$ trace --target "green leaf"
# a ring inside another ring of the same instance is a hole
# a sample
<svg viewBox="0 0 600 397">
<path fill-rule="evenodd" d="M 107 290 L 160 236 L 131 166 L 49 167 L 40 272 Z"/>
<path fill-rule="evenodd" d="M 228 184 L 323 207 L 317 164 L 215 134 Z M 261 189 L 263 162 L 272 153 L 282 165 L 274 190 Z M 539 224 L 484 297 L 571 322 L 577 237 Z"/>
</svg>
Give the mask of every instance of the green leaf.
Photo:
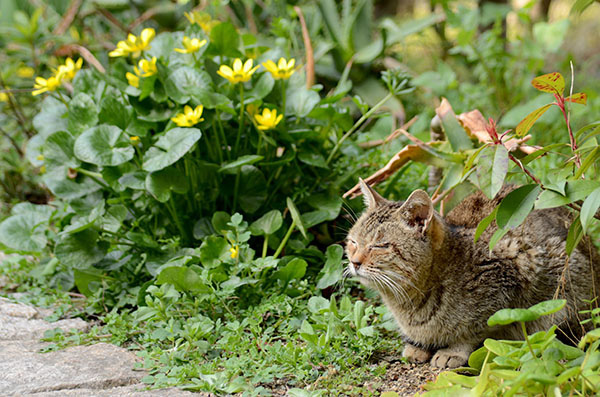
<svg viewBox="0 0 600 397">
<path fill-rule="evenodd" d="M 478 160 L 477 175 L 480 188 L 487 197 L 491 199 L 495 197 L 502 187 L 508 170 L 509 159 L 508 154 L 508 150 L 502 145 L 487 146 L 482 152 Z"/>
<path fill-rule="evenodd" d="M 199 91 L 203 91 L 210 90 L 212 84 L 212 80 L 209 74 L 202 70 L 198 70 L 192 67 L 187 66 L 183 66 L 170 73 L 164 84 L 165 90 L 168 96 L 176 102 L 180 104 L 186 104 Z"/>
<path fill-rule="evenodd" d="M 158 171 L 174 163 L 186 154 L 200 138 L 202 134 L 200 130 L 195 128 L 182 128 L 178 127 L 168 131 L 162 136 L 158 140 L 144 155 L 143 169 L 147 171 Z"/>
<path fill-rule="evenodd" d="M 297 226 L 304 238 L 307 238 L 306 231 L 303 223 L 301 217 L 300 213 L 296 207 L 293 201 L 288 197 L 286 200 L 288 209 L 290 210 L 290 213 Z"/>
<path fill-rule="evenodd" d="M 145 186 L 147 191 L 160 202 L 167 202 L 171 196 L 171 191 L 180 194 L 185 194 L 188 190 L 189 186 L 187 177 L 173 167 L 168 168 L 147 174 L 145 181 Z"/>
<path fill-rule="evenodd" d="M 565 84 L 565 80 L 561 74 L 557 72 L 550 73 L 540 76 L 534 78 L 531 83 L 534 87 L 540 91 L 556 94 L 560 96 L 564 93 Z"/>
<path fill-rule="evenodd" d="M 114 125 L 122 129 L 126 129 L 130 122 L 133 114 L 132 107 L 126 103 L 122 96 L 115 92 L 115 93 L 110 94 L 103 97 L 100 103 L 100 112 L 98 118 L 104 123 Z"/>
<path fill-rule="evenodd" d="M 555 313 L 564 308 L 567 303 L 565 299 L 557 299 L 551 300 L 541 302 L 528 308 L 528 310 L 532 311 L 539 316 L 543 316 Z"/>
<path fill-rule="evenodd" d="M 265 235 L 270 235 L 274 233 L 280 229 L 283 223 L 282 213 L 278 210 L 271 210 L 250 225 L 250 230 L 252 234 L 256 236 Z"/>
<path fill-rule="evenodd" d="M 441 121 L 444 131 L 453 150 L 458 151 L 472 149 L 473 147 L 472 143 L 465 130 L 459 123 L 454 112 L 448 103 L 445 113 L 441 113 L 443 109 L 438 108 L 436 111 Z"/>
<path fill-rule="evenodd" d="M 98 111 L 97 106 L 93 99 L 88 95 L 84 93 L 79 93 L 73 97 L 69 103 L 68 116 L 68 126 L 70 131 L 76 135 L 78 135 L 85 130 L 96 125 L 98 121 Z"/>
<path fill-rule="evenodd" d="M 518 308 L 516 309 L 510 309 L 502 309 L 498 311 L 489 318 L 487 322 L 490 327 L 497 325 L 504 325 L 511 324 L 515 322 L 524 322 L 535 321 L 540 317 L 537 313 L 527 309 Z"/>
<path fill-rule="evenodd" d="M 263 173 L 257 167 L 250 165 L 243 165 L 240 173 L 239 188 L 239 192 L 242 192 L 238 199 L 241 208 L 248 213 L 254 213 L 263 204 L 267 197 L 266 179 Z"/>
<path fill-rule="evenodd" d="M 497 340 L 487 338 L 484 342 L 484 345 L 488 350 L 497 355 L 500 356 L 508 355 L 514 348 L 510 345 Z"/>
<path fill-rule="evenodd" d="M 559 206 L 566 205 L 575 201 L 582 200 L 586 198 L 593 193 L 596 189 L 600 188 L 600 182 L 586 179 L 587 180 L 576 180 L 568 181 L 566 187 L 566 197 L 550 190 L 544 190 L 540 195 L 535 205 L 536 209 L 554 208 Z"/>
<path fill-rule="evenodd" d="M 107 252 L 108 247 L 108 243 L 102 241 L 98 241 L 99 235 L 95 230 L 87 229 L 78 233 L 65 235 L 62 239 L 58 241 L 53 252 L 63 265 L 70 268 L 83 269 L 87 268 L 93 265 L 103 259 Z"/>
<path fill-rule="evenodd" d="M 47 219 L 34 212 L 29 211 L 11 216 L 5 219 L 0 225 L 0 242 L 8 247 L 19 251 L 34 252 L 39 252 L 47 245 L 47 239 L 45 234 Z"/>
<path fill-rule="evenodd" d="M 326 253 L 326 261 L 324 267 L 321 272 L 317 284 L 317 288 L 323 289 L 333 285 L 342 279 L 343 271 L 343 267 L 342 260 L 344 252 L 342 246 L 335 244 L 328 247 Z"/>
<path fill-rule="evenodd" d="M 494 248 L 495 246 L 510 229 L 499 229 L 494 232 L 494 233 L 490 239 L 489 246 L 489 251 L 491 252 Z"/>
<path fill-rule="evenodd" d="M 311 166 L 326 169 L 330 168 L 322 154 L 315 152 L 308 152 L 302 151 L 298 153 L 298 159 L 302 162 Z"/>
<path fill-rule="evenodd" d="M 168 266 L 161 269 L 157 277 L 156 283 L 160 285 L 163 284 L 172 284 L 178 291 L 198 294 L 203 294 L 211 291 L 209 287 L 204 283 L 196 272 L 187 266 Z"/>
<path fill-rule="evenodd" d="M 228 22 L 223 22 L 213 27 L 210 32 L 210 43 L 206 54 L 230 57 L 239 57 L 240 53 L 238 49 L 240 42 L 240 37 L 235 26 Z"/>
<path fill-rule="evenodd" d="M 480 222 L 477 227 L 474 236 L 474 242 L 477 242 L 485 230 L 486 230 L 493 220 L 495 220 L 498 208 L 497 206 L 492 212 L 481 221 Z"/>
<path fill-rule="evenodd" d="M 75 157 L 74 148 L 74 144 L 75 140 L 71 134 L 65 131 L 57 131 L 48 136 L 42 148 L 44 159 L 49 166 L 61 165 L 72 168 L 76 168 L 80 166 L 80 161 Z"/>
<path fill-rule="evenodd" d="M 583 237 L 584 235 L 579 215 L 572 223 L 569 229 L 566 241 L 565 251 L 569 256 L 577 246 Z"/>
<path fill-rule="evenodd" d="M 101 166 L 115 166 L 126 162 L 132 159 L 135 151 L 128 139 L 121 129 L 115 126 L 105 125 L 101 125 L 87 130 L 79 136 L 75 142 L 74 148 L 74 152 L 79 160 Z"/>
<path fill-rule="evenodd" d="M 496 221 L 499 228 L 515 228 L 521 224 L 532 210 L 536 199 L 541 189 L 537 184 L 531 184 L 522 186 L 511 192 L 503 199 L 498 208 L 496 216 Z"/>
<path fill-rule="evenodd" d="M 92 296 L 99 287 L 99 283 L 102 281 L 103 277 L 102 271 L 100 269 L 92 268 L 88 268 L 84 269 L 74 269 L 74 278 L 75 284 L 80 293 L 88 297 Z M 95 282 L 96 286 L 95 288 L 93 287 Z"/>
<path fill-rule="evenodd" d="M 192 97 L 192 103 L 194 106 L 203 105 L 205 109 L 212 109 L 230 104 L 231 100 L 226 96 L 214 91 L 210 90 L 201 89 L 193 90 Z"/>
<path fill-rule="evenodd" d="M 213 213 L 211 221 L 213 227 L 216 232 L 221 234 L 225 234 L 227 230 L 233 230 L 228 224 L 231 220 L 231 216 L 227 213 L 222 211 L 217 211 Z"/>
<path fill-rule="evenodd" d="M 286 93 L 286 114 L 292 114 L 301 118 L 307 116 L 315 107 L 320 101 L 320 95 L 314 91 L 306 89 L 303 85 L 298 87 L 289 87 Z"/>
<path fill-rule="evenodd" d="M 141 171 L 135 171 L 133 172 L 127 173 L 122 176 L 118 179 L 118 183 L 124 187 L 136 190 L 145 190 L 146 186 L 145 179 L 146 181 L 147 172 Z"/>
<path fill-rule="evenodd" d="M 597 211 L 600 207 L 600 188 L 597 188 L 586 198 L 582 206 L 581 205 L 580 217 L 582 228 L 584 233 L 587 233 L 587 230 Z"/>
<path fill-rule="evenodd" d="M 273 78 L 270 73 L 263 73 L 261 77 L 253 84 L 253 88 L 248 92 L 248 103 L 257 100 L 261 100 L 271 92 L 274 86 L 275 82 Z"/>
<path fill-rule="evenodd" d="M 151 57 L 156 57 L 159 59 L 163 59 L 167 60 L 174 53 L 174 49 L 181 46 L 182 39 L 185 33 L 182 32 L 164 32 L 159 34 L 152 40 L 150 49 L 148 49 L 147 54 Z"/>
<path fill-rule="evenodd" d="M 384 46 L 384 42 L 382 38 L 380 38 L 373 41 L 368 45 L 360 49 L 356 54 L 355 62 L 358 64 L 367 63 L 371 62 L 383 53 Z"/>
<path fill-rule="evenodd" d="M 200 240 L 202 239 L 215 233 L 208 217 L 203 217 L 198 220 L 195 224 L 193 230 L 193 235 L 195 239 Z"/>
<path fill-rule="evenodd" d="M 207 268 L 213 268 L 219 265 L 230 257 L 230 250 L 229 252 L 230 245 L 225 238 L 214 236 L 208 236 L 203 242 L 200 247 L 200 260 L 203 266 Z"/>
<path fill-rule="evenodd" d="M 299 258 L 295 258 L 290 261 L 282 268 L 276 271 L 273 275 L 274 278 L 284 281 L 284 285 L 288 285 L 290 281 L 296 279 L 301 279 L 305 275 L 307 266 L 307 262 L 303 259 Z M 326 304 L 329 305 L 329 303 Z"/>
<path fill-rule="evenodd" d="M 41 110 L 33 119 L 33 125 L 38 132 L 45 137 L 54 132 L 59 131 L 64 131 L 68 130 L 67 119 L 62 116 L 68 111 L 64 103 L 48 95 L 41 103 Z"/>
<path fill-rule="evenodd" d="M 250 165 L 260 161 L 265 157 L 258 155 L 243 155 L 232 161 L 227 163 L 223 164 L 217 172 L 224 172 L 230 174 L 236 173 L 243 165 Z"/>
<path fill-rule="evenodd" d="M 90 194 L 101 189 L 101 185 L 100 185 L 90 178 L 86 177 L 78 180 L 73 180 L 68 178 L 68 168 L 63 166 L 50 170 L 43 176 L 42 180 L 53 194 L 57 197 L 70 200 Z"/>
<path fill-rule="evenodd" d="M 337 10 L 336 3 L 332 0 L 323 0 L 316 3 L 321 13 L 325 25 L 329 34 L 336 45 L 338 47 L 344 52 L 349 52 L 349 37 L 345 37 L 343 34 L 343 25 L 340 20 Z"/>
<path fill-rule="evenodd" d="M 516 134 L 518 137 L 522 137 L 527 134 L 533 125 L 553 104 L 548 104 L 535 110 L 528 115 L 517 125 L 516 130 Z"/>
</svg>

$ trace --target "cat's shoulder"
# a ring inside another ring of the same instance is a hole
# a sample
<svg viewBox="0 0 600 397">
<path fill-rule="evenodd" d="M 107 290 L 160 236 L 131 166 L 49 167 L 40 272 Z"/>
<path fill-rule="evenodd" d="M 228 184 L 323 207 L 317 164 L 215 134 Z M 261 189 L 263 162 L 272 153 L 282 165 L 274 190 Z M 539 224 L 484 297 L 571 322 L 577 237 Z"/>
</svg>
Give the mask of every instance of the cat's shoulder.
<svg viewBox="0 0 600 397">
<path fill-rule="evenodd" d="M 451 225 L 469 228 L 476 228 L 480 221 L 489 215 L 494 209 L 509 193 L 518 187 L 514 185 L 505 185 L 493 199 L 489 199 L 483 192 L 477 191 L 464 199 L 444 217 L 446 222 Z"/>
</svg>

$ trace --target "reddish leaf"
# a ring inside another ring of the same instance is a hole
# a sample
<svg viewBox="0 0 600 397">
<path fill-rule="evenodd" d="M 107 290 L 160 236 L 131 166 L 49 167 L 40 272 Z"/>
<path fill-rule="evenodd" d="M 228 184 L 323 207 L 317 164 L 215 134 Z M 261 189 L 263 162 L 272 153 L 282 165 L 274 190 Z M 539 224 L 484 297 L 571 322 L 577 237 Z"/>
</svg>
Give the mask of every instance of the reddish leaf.
<svg viewBox="0 0 600 397">
<path fill-rule="evenodd" d="M 586 105 L 587 101 L 587 95 L 584 93 L 577 93 L 564 99 L 566 100 L 564 101 L 569 101 L 575 103 Z"/>
<path fill-rule="evenodd" d="M 545 112 L 552 104 L 548 104 L 544 106 L 537 109 L 532 112 L 527 116 L 518 124 L 516 128 L 516 132 L 517 136 L 521 137 L 525 135 L 530 130 L 533 125 Z"/>
<path fill-rule="evenodd" d="M 531 84 L 537 89 L 541 91 L 559 95 L 562 96 L 564 91 L 565 86 L 565 82 L 563 77 L 559 72 L 555 72 L 536 77 L 532 80 Z"/>
</svg>

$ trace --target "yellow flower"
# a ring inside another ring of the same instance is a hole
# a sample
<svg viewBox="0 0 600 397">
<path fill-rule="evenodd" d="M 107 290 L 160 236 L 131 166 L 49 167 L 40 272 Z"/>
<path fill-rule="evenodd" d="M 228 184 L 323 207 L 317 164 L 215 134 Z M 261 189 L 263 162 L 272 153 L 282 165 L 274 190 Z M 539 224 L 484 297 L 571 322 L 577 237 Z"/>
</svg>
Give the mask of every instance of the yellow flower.
<svg viewBox="0 0 600 397">
<path fill-rule="evenodd" d="M 39 170 L 40 172 L 40 174 L 45 174 L 46 172 L 46 166 L 44 165 L 42 165 Z"/>
<path fill-rule="evenodd" d="M 33 68 L 28 66 L 22 66 L 17 69 L 17 76 L 21 78 L 29 78 L 33 77 L 35 72 Z"/>
<path fill-rule="evenodd" d="M 194 109 L 187 105 L 184 108 L 184 112 L 180 113 L 170 119 L 178 126 L 181 127 L 191 127 L 196 124 L 204 120 L 205 119 L 201 118 L 203 111 L 203 107 L 201 104 Z"/>
<path fill-rule="evenodd" d="M 33 96 L 35 96 L 48 91 L 55 91 L 59 87 L 61 82 L 59 76 L 51 76 L 47 80 L 41 77 L 36 77 L 34 86 L 35 90 L 32 93 Z"/>
<path fill-rule="evenodd" d="M 155 36 L 155 30 L 152 28 L 145 28 L 141 33 L 139 37 L 132 34 L 128 34 L 127 40 L 119 41 L 117 44 L 117 48 L 109 53 L 109 57 L 113 57 L 126 56 L 130 54 L 135 58 L 139 57 L 142 51 L 146 50 L 150 48 L 150 43 Z"/>
<path fill-rule="evenodd" d="M 207 43 L 207 40 L 201 40 L 197 38 L 190 38 L 186 36 L 184 36 L 182 40 L 182 43 L 185 49 L 175 48 L 176 53 L 177 52 L 182 53 L 193 53 L 197 51 L 203 46 Z"/>
<path fill-rule="evenodd" d="M 38 161 L 42 161 L 44 160 L 44 156 L 42 154 L 38 154 L 40 155 L 36 156 L 36 158 Z"/>
<path fill-rule="evenodd" d="M 243 65 L 241 59 L 235 58 L 233 65 L 233 69 L 226 65 L 221 65 L 217 73 L 221 76 L 228 80 L 230 83 L 235 84 L 241 82 L 245 82 L 249 81 L 252 75 L 260 66 L 253 67 L 253 59 L 248 59 Z"/>
<path fill-rule="evenodd" d="M 295 71 L 294 67 L 295 65 L 295 59 L 292 58 L 288 61 L 284 60 L 286 59 L 281 57 L 276 65 L 272 60 L 262 63 L 262 64 L 269 73 L 271 73 L 272 77 L 277 80 L 280 79 L 288 79 Z"/>
<path fill-rule="evenodd" d="M 198 11 L 194 11 L 189 13 L 187 12 L 184 13 L 185 16 L 191 24 L 198 24 L 207 34 L 211 31 L 213 27 L 219 23 L 220 21 L 212 20 L 209 14 L 204 12 Z"/>
<path fill-rule="evenodd" d="M 56 77 L 61 81 L 65 80 L 69 81 L 73 79 L 78 71 L 81 69 L 83 60 L 84 59 L 80 58 L 75 63 L 69 56 L 66 60 L 64 65 L 60 65 L 55 73 Z"/>
<path fill-rule="evenodd" d="M 231 255 L 231 259 L 232 258 L 234 259 L 238 257 L 239 253 L 239 246 L 235 245 L 236 246 L 231 247 L 229 251 L 230 251 Z"/>
<path fill-rule="evenodd" d="M 261 130 L 266 130 L 270 129 L 275 128 L 282 119 L 284 115 L 277 115 L 277 110 L 275 109 L 271 110 L 266 108 L 264 108 L 262 114 L 257 114 L 253 116 L 258 124 L 257 128 Z"/>
<path fill-rule="evenodd" d="M 134 146 L 136 146 L 140 144 L 140 140 L 139 136 L 132 136 L 128 139 L 130 139 L 130 143 Z"/>
<path fill-rule="evenodd" d="M 7 93 L 5 92 L 0 92 L 0 102 L 8 102 L 9 98 Z"/>
<path fill-rule="evenodd" d="M 140 77 L 148 77 L 153 75 L 157 73 L 157 69 L 156 64 L 158 58 L 154 57 L 150 60 L 143 59 L 138 62 L 139 69 L 135 66 L 134 69 L 135 73 Z"/>
<path fill-rule="evenodd" d="M 129 72 L 127 72 L 126 75 L 128 82 L 131 86 L 138 88 L 140 79 L 139 76 Z"/>
<path fill-rule="evenodd" d="M 258 113 L 259 109 L 257 105 L 253 103 L 251 103 L 246 106 L 246 112 L 252 116 L 253 116 Z"/>
</svg>

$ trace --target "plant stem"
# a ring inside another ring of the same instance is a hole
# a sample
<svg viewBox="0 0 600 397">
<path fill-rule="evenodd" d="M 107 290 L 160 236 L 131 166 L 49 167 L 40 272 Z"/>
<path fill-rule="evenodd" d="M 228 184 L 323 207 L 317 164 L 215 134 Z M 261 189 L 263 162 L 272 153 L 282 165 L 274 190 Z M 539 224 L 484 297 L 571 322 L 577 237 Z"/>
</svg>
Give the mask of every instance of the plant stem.
<svg viewBox="0 0 600 397">
<path fill-rule="evenodd" d="M 266 257 L 268 246 L 269 235 L 267 234 L 264 239 L 262 253 L 262 258 L 264 259 Z"/>
<path fill-rule="evenodd" d="M 531 352 L 533 359 L 537 358 L 535 355 L 526 330 L 525 322 L 521 321 L 520 323 L 522 328 L 522 331 L 524 335 L 524 337 L 529 348 L 530 354 Z"/>
<path fill-rule="evenodd" d="M 89 177 L 99 184 L 105 188 L 108 188 L 109 186 L 103 179 L 102 175 L 99 173 L 80 168 L 76 168 L 75 170 L 80 173 Z"/>
<path fill-rule="evenodd" d="M 232 213 L 234 213 L 237 207 L 238 194 L 239 188 L 239 183 L 241 171 L 241 167 L 240 167 L 237 172 L 234 184 L 234 192 L 232 208 Z"/>
<path fill-rule="evenodd" d="M 282 106 L 282 113 L 283 117 L 282 120 L 284 123 L 285 125 L 286 102 L 286 82 L 283 78 L 281 81 L 281 86 Z"/>
<path fill-rule="evenodd" d="M 289 228 L 281 242 L 273 256 L 274 259 L 276 259 L 282 251 L 290 237 L 293 231 L 296 226 L 296 222 L 293 219 L 292 223 Z"/>
<path fill-rule="evenodd" d="M 176 210 L 173 197 L 172 194 L 171 195 L 168 202 L 167 203 L 167 207 L 169 210 L 177 226 L 184 241 L 188 241 L 188 237 L 186 232 L 182 225 Z"/>
<path fill-rule="evenodd" d="M 368 111 L 351 127 L 349 131 L 345 133 L 339 141 L 338 141 L 329 155 L 326 161 L 327 164 L 329 164 L 340 147 L 343 142 L 363 124 L 371 115 L 381 107 L 384 103 L 390 99 L 393 95 L 392 93 L 388 93 L 385 97 L 374 106 Z"/>
<path fill-rule="evenodd" d="M 227 142 L 226 136 L 224 130 L 221 120 L 220 115 L 220 113 L 217 109 L 216 112 L 218 122 L 219 130 L 220 131 L 223 142 L 224 150 L 226 151 L 228 160 L 231 160 L 231 155 L 229 146 Z"/>
<path fill-rule="evenodd" d="M 235 143 L 234 149 L 234 153 L 235 157 L 237 157 L 239 153 L 238 153 L 241 136 L 242 131 L 244 123 L 244 88 L 243 84 L 240 84 L 240 113 L 238 122 L 239 124 L 238 132 Z"/>
</svg>

